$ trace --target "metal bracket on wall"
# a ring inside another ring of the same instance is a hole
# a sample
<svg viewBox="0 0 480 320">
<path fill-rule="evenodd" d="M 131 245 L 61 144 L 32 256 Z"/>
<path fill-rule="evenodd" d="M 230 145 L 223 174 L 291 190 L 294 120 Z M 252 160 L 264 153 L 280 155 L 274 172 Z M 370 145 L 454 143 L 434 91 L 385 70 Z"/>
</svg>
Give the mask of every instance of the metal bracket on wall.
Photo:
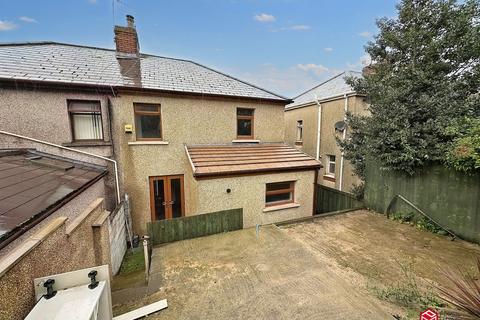
<svg viewBox="0 0 480 320">
<path fill-rule="evenodd" d="M 453 240 L 458 237 L 453 233 L 449 230 L 441 225 L 436 221 L 419 208 L 414 204 L 400 194 L 396 194 L 392 199 L 387 207 L 385 211 L 387 218 L 389 218 L 389 210 L 396 199 L 399 198 L 427 218 L 433 223 L 440 228 L 446 232 L 451 236 Z"/>
</svg>

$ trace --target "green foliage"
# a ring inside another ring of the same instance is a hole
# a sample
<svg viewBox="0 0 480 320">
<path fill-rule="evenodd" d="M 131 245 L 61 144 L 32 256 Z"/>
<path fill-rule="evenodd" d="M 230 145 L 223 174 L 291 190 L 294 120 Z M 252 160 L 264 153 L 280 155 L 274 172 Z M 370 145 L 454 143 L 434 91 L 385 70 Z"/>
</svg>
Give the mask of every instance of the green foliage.
<svg viewBox="0 0 480 320">
<path fill-rule="evenodd" d="M 350 191 L 351 195 L 352 193 L 356 199 L 356 200 L 361 201 L 364 199 L 365 187 L 364 183 L 363 182 L 357 185 L 355 184 L 351 187 Z"/>
<path fill-rule="evenodd" d="M 448 165 L 460 171 L 471 172 L 480 169 L 480 119 L 467 119 L 462 119 L 462 120 L 448 128 L 447 129 L 450 134 L 455 137 L 448 151 L 446 161 Z"/>
<path fill-rule="evenodd" d="M 395 213 L 391 216 L 392 220 L 413 225 L 420 230 L 428 231 L 434 233 L 443 234 L 441 235 L 446 235 L 444 230 L 438 226 L 425 216 L 421 215 L 417 215 L 413 212 L 401 212 L 399 213 Z"/>
<path fill-rule="evenodd" d="M 403 171 L 412 174 L 422 167 L 432 162 L 444 162 L 453 142 L 461 147 L 453 150 L 471 150 L 471 144 L 477 141 L 475 137 L 463 136 L 447 130 L 460 119 L 467 118 L 476 119 L 480 117 L 480 14 L 480 1 L 470 0 L 458 3 L 452 0 L 402 0 L 397 7 L 399 16 L 393 19 L 383 18 L 377 21 L 379 32 L 374 41 L 367 43 L 366 50 L 374 62 L 365 76 L 359 79 L 351 78 L 347 80 L 358 92 L 366 94 L 370 102 L 370 117 L 347 116 L 351 134 L 341 145 L 346 155 L 361 175 L 364 171 L 365 156 L 374 156 L 378 161 L 381 168 Z M 471 167 L 472 156 L 468 156 L 468 160 L 452 160 L 452 165 L 456 168 Z"/>
</svg>

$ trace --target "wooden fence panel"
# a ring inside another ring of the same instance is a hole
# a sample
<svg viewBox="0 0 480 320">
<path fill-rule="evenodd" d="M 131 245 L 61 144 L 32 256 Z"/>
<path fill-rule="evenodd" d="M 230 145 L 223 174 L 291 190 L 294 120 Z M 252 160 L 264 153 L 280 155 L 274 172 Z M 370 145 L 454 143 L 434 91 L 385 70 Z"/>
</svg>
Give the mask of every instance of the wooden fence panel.
<svg viewBox="0 0 480 320">
<path fill-rule="evenodd" d="M 352 194 L 327 187 L 321 185 L 317 185 L 317 204 L 316 213 L 319 214 L 337 211 L 349 209 L 361 208 L 365 207 L 364 206 L 363 202 L 356 199 Z"/>
<path fill-rule="evenodd" d="M 191 216 L 151 222 L 147 224 L 148 232 L 153 245 L 194 238 L 230 231 L 238 230 L 243 228 L 243 209 L 232 209 L 228 210 Z"/>
</svg>

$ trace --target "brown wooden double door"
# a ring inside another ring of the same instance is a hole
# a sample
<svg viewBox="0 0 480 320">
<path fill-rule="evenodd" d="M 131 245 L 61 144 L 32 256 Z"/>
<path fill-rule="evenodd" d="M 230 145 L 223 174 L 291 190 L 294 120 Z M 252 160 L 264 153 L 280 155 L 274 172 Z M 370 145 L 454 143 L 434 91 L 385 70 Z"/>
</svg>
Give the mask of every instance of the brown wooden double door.
<svg viewBox="0 0 480 320">
<path fill-rule="evenodd" d="M 157 176 L 149 178 L 150 192 L 150 197 L 151 215 L 152 221 L 182 217 L 184 214 L 184 179 L 183 175 L 175 175 L 173 176 Z"/>
</svg>

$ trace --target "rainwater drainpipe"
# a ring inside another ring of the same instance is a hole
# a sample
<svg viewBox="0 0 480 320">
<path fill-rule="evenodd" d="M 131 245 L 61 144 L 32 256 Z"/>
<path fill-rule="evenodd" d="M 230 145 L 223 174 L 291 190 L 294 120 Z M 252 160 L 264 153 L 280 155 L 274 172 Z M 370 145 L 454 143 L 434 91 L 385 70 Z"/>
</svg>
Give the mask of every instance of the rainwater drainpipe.
<svg viewBox="0 0 480 320">
<path fill-rule="evenodd" d="M 339 189 L 341 192 L 343 188 L 343 181 L 344 161 L 344 153 L 342 150 L 341 155 L 340 170 Z M 347 119 L 348 105 L 348 97 L 346 93 L 344 95 L 344 119 L 345 123 Z M 346 134 L 347 128 L 346 125 L 343 131 L 343 137 L 342 135 L 343 142 L 346 138 Z"/>
<path fill-rule="evenodd" d="M 0 134 L 2 134 L 30 141 L 46 145 L 55 147 L 57 148 L 74 152 L 90 156 L 107 161 L 111 162 L 114 166 L 115 178 L 116 191 L 117 199 L 117 204 L 120 204 L 121 201 L 119 185 L 119 179 L 117 162 L 115 160 L 88 152 L 66 147 L 52 143 L 36 139 L 0 130 Z"/>
<path fill-rule="evenodd" d="M 316 94 L 314 97 L 316 102 L 318 106 L 317 121 L 317 125 L 316 152 L 316 160 L 319 161 L 320 157 L 320 148 L 321 128 L 321 103 L 320 103 L 318 98 Z"/>
</svg>

